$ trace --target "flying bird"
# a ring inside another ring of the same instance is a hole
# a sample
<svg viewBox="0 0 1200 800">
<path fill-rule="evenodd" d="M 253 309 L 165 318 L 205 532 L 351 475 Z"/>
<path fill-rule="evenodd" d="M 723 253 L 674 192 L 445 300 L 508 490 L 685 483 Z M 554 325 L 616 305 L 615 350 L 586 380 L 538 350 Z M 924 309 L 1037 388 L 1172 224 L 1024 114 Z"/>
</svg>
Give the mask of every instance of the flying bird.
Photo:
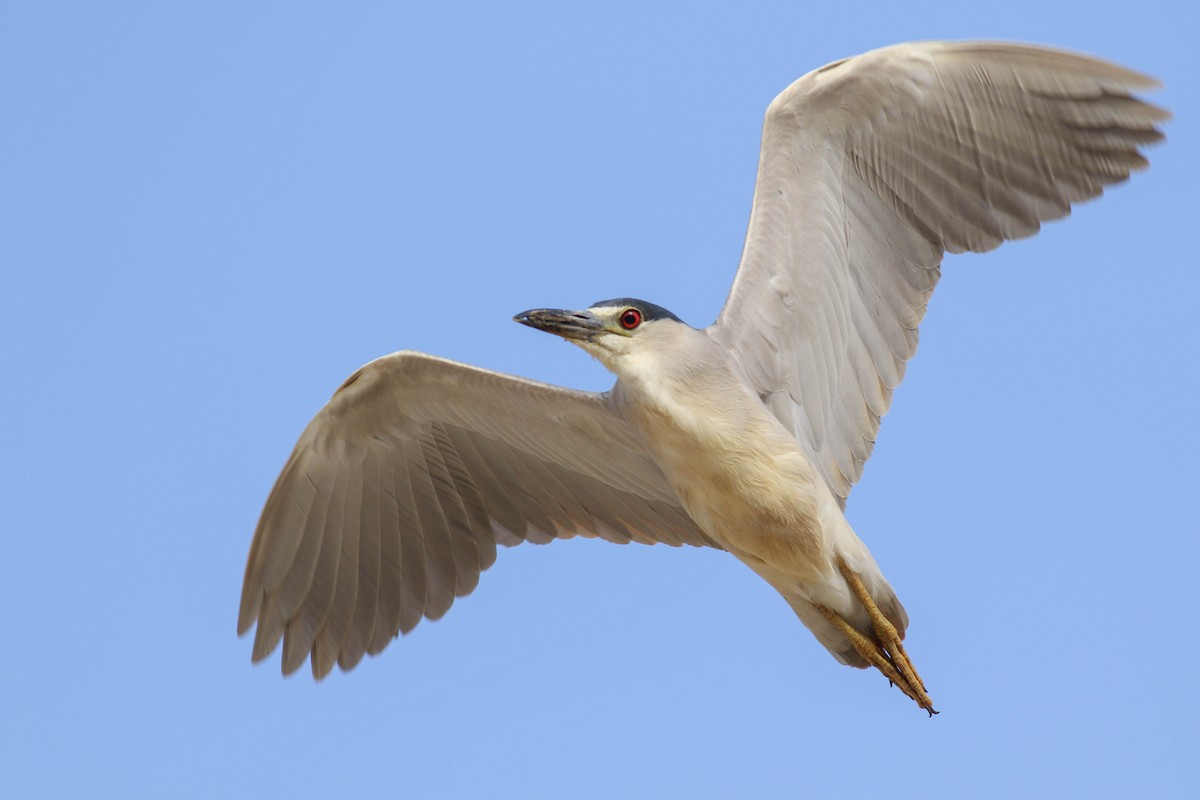
<svg viewBox="0 0 1200 800">
<path fill-rule="evenodd" d="M 257 623 L 252 659 L 262 661 L 283 641 L 282 670 L 291 674 L 308 659 L 318 680 L 337 664 L 346 671 L 425 619 L 439 620 L 496 560 L 497 547 L 586 535 L 614 542 L 702 546 L 725 550 L 770 583 L 839 663 L 878 670 L 932 716 L 935 704 L 902 644 L 909 617 L 881 569 L 842 513 L 910 357 L 945 253 L 980 252 L 1025 236 L 1148 163 L 1138 149 L 1164 138 L 1158 127 L 1170 114 L 1132 95 L 1158 85 L 1145 75 L 1087 56 L 1037 46 L 986 42 L 927 42 L 891 46 L 826 65 L 789 85 L 766 110 L 755 191 L 741 263 L 720 316 L 707 328 L 692 328 L 660 305 L 633 298 L 606 299 L 580 311 L 538 309 L 516 314 L 515 321 L 560 336 L 598 358 L 618 379 L 607 393 L 574 391 L 409 351 L 384 356 L 353 372 L 305 429 L 267 499 L 249 553 L 237 627 L 242 635 Z"/>
</svg>

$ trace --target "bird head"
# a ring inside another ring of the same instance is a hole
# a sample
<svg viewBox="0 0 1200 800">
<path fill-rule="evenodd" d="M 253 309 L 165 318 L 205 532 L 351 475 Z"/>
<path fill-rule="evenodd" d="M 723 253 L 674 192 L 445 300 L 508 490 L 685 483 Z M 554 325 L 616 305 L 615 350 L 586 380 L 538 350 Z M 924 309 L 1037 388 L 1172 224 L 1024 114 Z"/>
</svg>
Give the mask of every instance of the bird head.
<svg viewBox="0 0 1200 800">
<path fill-rule="evenodd" d="M 622 367 L 639 355 L 638 361 L 670 354 L 669 341 L 683 331 L 693 330 L 671 312 L 661 306 L 633 298 L 616 298 L 595 303 L 586 310 L 534 309 L 515 315 L 514 320 L 522 324 L 557 335 L 589 352 L 619 376 L 625 371 Z"/>
</svg>

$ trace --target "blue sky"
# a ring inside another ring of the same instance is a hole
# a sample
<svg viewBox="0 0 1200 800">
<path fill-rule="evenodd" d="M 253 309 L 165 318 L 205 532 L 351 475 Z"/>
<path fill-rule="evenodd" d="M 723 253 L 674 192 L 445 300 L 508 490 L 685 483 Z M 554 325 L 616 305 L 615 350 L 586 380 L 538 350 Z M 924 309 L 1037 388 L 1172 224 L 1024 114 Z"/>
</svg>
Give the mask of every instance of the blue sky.
<svg viewBox="0 0 1200 800">
<path fill-rule="evenodd" d="M 323 4 L 7 3 L 0 7 L 0 268 L 5 287 L 0 324 L 0 608 L 0 794 L 13 797 L 397 796 L 402 797 L 855 797 L 887 788 L 891 797 L 1180 797 L 1190 790 L 1200 733 L 1195 631 L 1197 259 L 1196 10 L 1186 3 L 864 3 L 612 4 Z M 879 676 L 837 666 L 767 585 L 724 553 L 574 541 L 505 550 L 473 596 L 347 675 L 280 678 L 277 658 L 254 668 L 234 626 L 245 555 L 261 504 L 302 427 L 350 371 L 385 352 L 411 348 L 579 388 L 606 389 L 611 377 L 577 349 L 509 321 L 515 311 L 630 295 L 661 303 L 694 325 L 707 325 L 721 306 L 741 250 L 764 108 L 794 78 L 831 60 L 901 40 L 996 37 L 1056 44 L 1108 57 L 1164 79 L 1156 99 L 1176 113 L 1150 170 L 1032 238 L 987 255 L 949 258 L 914 360 L 847 511 L 911 613 L 909 648 L 943 713 L 930 721 Z"/>
</svg>

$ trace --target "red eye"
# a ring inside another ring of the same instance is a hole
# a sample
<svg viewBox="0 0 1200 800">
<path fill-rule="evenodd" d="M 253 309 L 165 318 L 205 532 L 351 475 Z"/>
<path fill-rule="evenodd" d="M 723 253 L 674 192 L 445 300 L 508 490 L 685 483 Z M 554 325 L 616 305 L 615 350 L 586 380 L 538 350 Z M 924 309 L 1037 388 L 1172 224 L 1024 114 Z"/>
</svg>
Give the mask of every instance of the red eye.
<svg viewBox="0 0 1200 800">
<path fill-rule="evenodd" d="M 643 318 L 641 312 L 634 308 L 628 308 L 621 313 L 619 320 L 622 327 L 627 330 L 632 330 L 638 327 L 641 323 Z"/>
</svg>

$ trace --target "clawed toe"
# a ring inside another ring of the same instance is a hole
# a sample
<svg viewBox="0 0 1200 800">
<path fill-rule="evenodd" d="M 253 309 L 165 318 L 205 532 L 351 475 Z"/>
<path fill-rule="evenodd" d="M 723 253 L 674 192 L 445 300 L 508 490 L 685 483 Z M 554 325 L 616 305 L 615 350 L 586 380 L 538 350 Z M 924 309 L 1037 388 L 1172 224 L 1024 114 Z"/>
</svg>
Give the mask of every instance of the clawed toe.
<svg viewBox="0 0 1200 800">
<path fill-rule="evenodd" d="M 873 636 L 869 636 L 853 627 L 840 615 L 825 606 L 817 606 L 818 610 L 845 635 L 859 655 L 876 668 L 894 685 L 912 699 L 931 716 L 938 713 L 934 708 L 923 682 L 905 651 L 898 632 L 893 624 L 885 617 L 867 591 L 860 577 L 848 567 L 839 556 L 837 563 L 839 570 L 856 596 L 867 611 L 871 624 Z"/>
</svg>

